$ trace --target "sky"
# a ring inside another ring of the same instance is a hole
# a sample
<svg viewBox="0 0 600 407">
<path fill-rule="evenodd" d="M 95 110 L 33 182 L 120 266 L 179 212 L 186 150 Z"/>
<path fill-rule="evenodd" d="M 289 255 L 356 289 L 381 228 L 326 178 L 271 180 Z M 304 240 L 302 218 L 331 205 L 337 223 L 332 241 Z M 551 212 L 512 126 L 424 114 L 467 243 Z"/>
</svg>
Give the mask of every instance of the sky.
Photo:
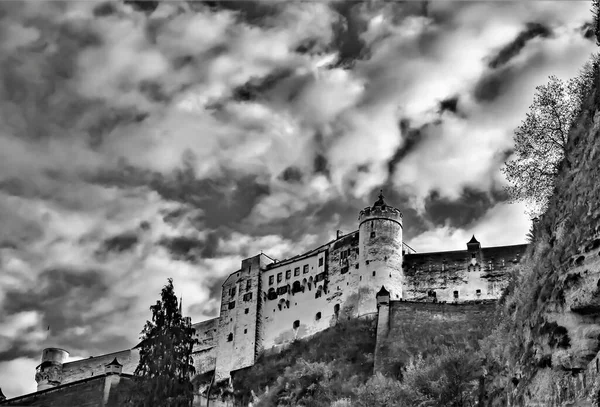
<svg viewBox="0 0 600 407">
<path fill-rule="evenodd" d="M 238 270 L 242 259 L 262 252 L 281 260 L 332 240 L 337 230 L 356 231 L 358 210 L 373 203 L 382 188 L 387 202 L 403 211 L 405 241 L 418 252 L 463 249 L 473 233 L 484 246 L 524 243 L 529 224 L 523 204 L 509 204 L 500 169 L 511 153 L 513 131 L 525 117 L 536 87 L 547 82 L 549 74 L 565 79 L 575 76 L 597 47 L 592 37 L 590 1 L 481 2 L 313 1 L 142 2 L 48 1 L 0 2 L 0 386 L 8 398 L 35 391 L 34 373 L 44 347 L 55 346 L 68 350 L 73 360 L 133 347 L 168 277 L 183 300 L 184 313 L 197 322 L 218 315 L 221 285 L 227 275 Z"/>
</svg>

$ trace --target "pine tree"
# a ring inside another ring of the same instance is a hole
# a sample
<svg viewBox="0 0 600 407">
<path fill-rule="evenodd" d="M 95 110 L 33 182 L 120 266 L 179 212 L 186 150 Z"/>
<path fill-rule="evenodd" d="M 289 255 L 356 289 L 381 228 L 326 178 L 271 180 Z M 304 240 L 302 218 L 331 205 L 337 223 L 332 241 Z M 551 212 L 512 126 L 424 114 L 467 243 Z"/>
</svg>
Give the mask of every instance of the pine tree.
<svg viewBox="0 0 600 407">
<path fill-rule="evenodd" d="M 150 307 L 152 314 L 152 320 L 147 322 L 141 334 L 140 353 L 139 363 L 134 373 L 135 383 L 130 400 L 129 405 L 133 407 L 192 407 L 194 389 L 191 380 L 195 372 L 192 356 L 192 348 L 197 341 L 189 318 L 183 318 L 173 287 L 172 279 L 168 279 L 168 284 L 162 289 L 161 298 L 156 304 Z"/>
</svg>

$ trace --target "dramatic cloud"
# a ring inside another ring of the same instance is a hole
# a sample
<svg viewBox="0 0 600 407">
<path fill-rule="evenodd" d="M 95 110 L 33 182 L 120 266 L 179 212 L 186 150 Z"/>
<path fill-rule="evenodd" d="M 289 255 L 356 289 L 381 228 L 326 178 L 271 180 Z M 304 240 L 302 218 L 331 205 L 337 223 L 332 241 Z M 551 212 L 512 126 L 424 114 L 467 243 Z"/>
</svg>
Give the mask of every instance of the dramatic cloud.
<svg viewBox="0 0 600 407">
<path fill-rule="evenodd" d="M 218 314 L 221 283 L 238 268 L 242 259 L 263 252 L 277 259 L 289 257 L 333 239 L 337 229 L 348 232 L 357 228 L 357 212 L 373 202 L 380 187 L 385 189 L 386 199 L 404 212 L 405 238 L 418 251 L 458 249 L 475 233 L 484 246 L 522 243 L 529 225 L 520 205 L 507 205 L 499 169 L 512 148 L 512 131 L 524 117 L 536 86 L 545 83 L 551 74 L 564 78 L 574 76 L 596 46 L 591 35 L 589 3 L 583 2 L 298 2 L 250 1 L 0 2 L 0 294 L 0 386 L 9 397 L 35 390 L 34 369 L 44 346 L 66 347 L 73 357 L 86 357 L 133 346 L 162 287 L 171 276 L 188 314 L 196 321 Z"/>
</svg>

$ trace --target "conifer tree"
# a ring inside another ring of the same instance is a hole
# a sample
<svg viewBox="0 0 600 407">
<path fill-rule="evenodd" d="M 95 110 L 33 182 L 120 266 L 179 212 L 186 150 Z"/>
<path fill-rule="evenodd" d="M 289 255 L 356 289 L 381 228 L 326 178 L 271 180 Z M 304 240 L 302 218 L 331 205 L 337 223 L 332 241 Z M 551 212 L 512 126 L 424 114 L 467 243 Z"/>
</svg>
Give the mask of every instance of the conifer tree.
<svg viewBox="0 0 600 407">
<path fill-rule="evenodd" d="M 172 279 L 168 279 L 168 284 L 162 289 L 161 298 L 156 304 L 150 307 L 152 314 L 152 320 L 147 322 L 141 334 L 140 353 L 139 363 L 135 371 L 134 388 L 132 392 L 129 405 L 133 407 L 192 407 L 194 389 L 191 380 L 195 372 L 192 356 L 192 348 L 197 341 L 194 335 L 195 331 L 191 326 L 190 318 L 183 318 L 173 287 Z"/>
</svg>

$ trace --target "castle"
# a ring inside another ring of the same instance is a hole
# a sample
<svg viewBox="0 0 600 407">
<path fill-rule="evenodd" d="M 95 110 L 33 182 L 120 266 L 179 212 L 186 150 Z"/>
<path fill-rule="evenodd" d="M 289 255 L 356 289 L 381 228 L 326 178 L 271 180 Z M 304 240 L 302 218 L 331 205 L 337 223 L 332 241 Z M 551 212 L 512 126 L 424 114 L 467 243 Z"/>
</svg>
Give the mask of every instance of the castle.
<svg viewBox="0 0 600 407">
<path fill-rule="evenodd" d="M 339 232 L 334 240 L 300 255 L 279 262 L 262 253 L 241 261 L 241 268 L 233 273 L 223 282 L 220 313 L 218 317 L 194 324 L 198 343 L 194 349 L 194 360 L 197 374 L 211 374 L 216 382 L 229 379 L 232 371 L 252 366 L 261 352 L 280 348 L 295 340 L 306 338 L 343 320 L 355 318 L 371 318 L 377 321 L 377 350 L 381 341 L 393 341 L 411 330 L 417 314 L 421 323 L 428 318 L 441 329 L 448 329 L 467 320 L 483 320 L 489 313 L 489 304 L 498 299 L 508 284 L 510 272 L 519 262 L 527 246 L 519 245 L 483 248 L 473 235 L 465 250 L 428 253 L 417 253 L 403 242 L 403 218 L 400 210 L 387 204 L 381 193 L 376 202 L 360 211 L 357 230 L 342 236 Z M 134 348 L 96 357 L 65 363 L 68 353 L 58 347 L 43 350 L 42 362 L 37 371 L 38 393 L 115 372 L 121 375 L 133 374 L 138 362 L 138 350 Z M 0 403 L 4 405 L 35 405 L 25 403 L 28 395 Z M 376 367 L 385 363 L 376 356 Z"/>
</svg>

